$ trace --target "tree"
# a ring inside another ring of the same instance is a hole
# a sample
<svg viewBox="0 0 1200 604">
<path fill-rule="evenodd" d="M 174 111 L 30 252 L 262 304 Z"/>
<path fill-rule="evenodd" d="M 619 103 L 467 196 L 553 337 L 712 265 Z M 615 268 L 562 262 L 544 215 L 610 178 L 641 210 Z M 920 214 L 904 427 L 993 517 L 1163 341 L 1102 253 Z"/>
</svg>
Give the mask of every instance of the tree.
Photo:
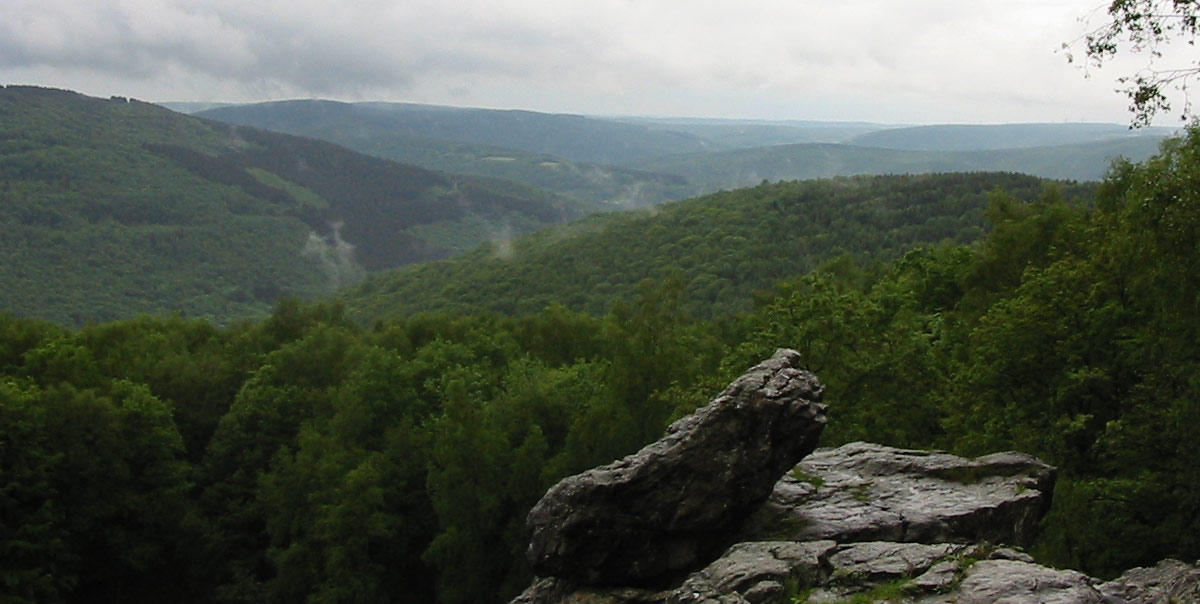
<svg viewBox="0 0 1200 604">
<path fill-rule="evenodd" d="M 66 382 L 46 387 L 0 379 L 0 594 L 4 603 L 83 601 L 72 598 L 86 593 L 88 602 L 120 602 L 129 594 L 165 593 L 181 573 L 175 544 L 189 541 L 186 466 L 182 461 L 183 445 L 167 404 L 154 397 L 145 386 L 117 380 L 97 388 L 79 389 Z"/>
<path fill-rule="evenodd" d="M 221 418 L 197 474 L 201 490 L 200 501 L 212 523 L 210 534 L 214 555 L 224 561 L 226 575 L 217 591 L 222 599 L 264 601 L 266 597 L 261 590 L 272 569 L 265 553 L 270 540 L 267 526 L 271 512 L 258 497 L 260 481 L 280 449 L 295 450 L 302 426 L 313 417 L 327 417 L 332 406 L 331 395 L 356 368 L 366 350 L 359 334 L 346 328 L 318 322 L 303 336 L 266 355 L 261 366 L 243 386 L 226 415 Z"/>
<path fill-rule="evenodd" d="M 427 486 L 430 501 L 437 514 L 441 530 L 424 554 L 424 560 L 437 571 L 438 601 L 449 604 L 488 601 L 503 601 L 495 596 L 504 582 L 510 564 L 495 562 L 494 557 L 503 551 L 507 560 L 515 560 L 505 542 L 506 524 L 519 523 L 523 515 L 517 512 L 511 497 L 510 482 L 515 472 L 525 470 L 515 466 L 515 452 L 494 421 L 490 421 L 488 405 L 469 387 L 470 369 L 462 368 L 446 374 L 444 392 L 444 415 L 433 424 L 433 443 Z M 541 436 L 534 426 L 534 434 Z"/>
<path fill-rule="evenodd" d="M 300 430 L 295 448 L 282 448 L 259 481 L 258 499 L 269 512 L 266 523 L 272 546 L 266 551 L 276 573 L 266 582 L 267 602 L 307 602 L 313 604 L 385 602 L 405 603 L 434 601 L 432 578 L 419 557 L 435 533 L 435 517 L 425 493 L 429 443 L 423 423 L 431 419 L 424 403 L 417 400 L 409 369 L 399 356 L 376 347 L 367 351 L 358 367 L 330 394 L 330 413 L 308 419 Z"/>
<path fill-rule="evenodd" d="M 1188 88 L 1193 79 L 1200 74 L 1200 61 L 1193 61 L 1187 66 L 1162 67 L 1157 61 L 1163 58 L 1163 49 L 1174 39 L 1183 38 L 1189 46 L 1194 46 L 1195 38 L 1200 29 L 1200 0 L 1112 0 L 1106 9 L 1109 20 L 1101 26 L 1091 29 L 1076 42 L 1082 41 L 1087 62 L 1097 67 L 1112 60 L 1122 48 L 1134 53 L 1146 53 L 1150 57 L 1147 65 L 1132 75 L 1118 78 L 1118 82 L 1127 87 L 1122 90 L 1129 97 L 1134 127 L 1147 126 L 1158 112 L 1169 112 L 1172 105 L 1165 92 L 1172 86 L 1184 94 L 1184 106 L 1180 114 L 1183 120 L 1190 114 L 1190 103 L 1187 97 Z M 1071 43 L 1064 43 L 1068 61 L 1075 61 Z"/>
</svg>

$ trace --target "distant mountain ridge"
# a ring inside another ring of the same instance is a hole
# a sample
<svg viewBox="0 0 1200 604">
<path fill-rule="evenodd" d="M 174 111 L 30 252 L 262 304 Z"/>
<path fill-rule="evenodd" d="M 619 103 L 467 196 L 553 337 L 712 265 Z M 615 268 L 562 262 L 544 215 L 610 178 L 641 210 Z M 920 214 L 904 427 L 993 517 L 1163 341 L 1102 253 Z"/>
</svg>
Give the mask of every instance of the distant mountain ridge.
<svg viewBox="0 0 1200 604">
<path fill-rule="evenodd" d="M 1086 181 L 1098 181 L 1103 177 L 1114 159 L 1121 157 L 1134 161 L 1144 160 L 1157 152 L 1163 137 L 1146 135 L 1055 146 L 973 151 L 923 151 L 866 147 L 844 144 L 793 144 L 651 159 L 640 163 L 647 169 L 684 178 L 698 190 L 744 187 L 767 181 L 821 178 L 851 175 L 1002 171 L 1023 173 L 1044 178 Z"/>
<path fill-rule="evenodd" d="M 609 166 L 550 155 L 540 149 L 553 147 L 550 143 L 525 142 L 532 150 L 480 142 L 496 137 L 459 135 L 454 138 L 433 138 L 430 133 L 439 129 L 427 127 L 434 117 L 450 120 L 464 110 L 415 105 L 380 103 L 348 103 L 315 100 L 311 101 L 288 101 L 225 107 L 197 113 L 201 117 L 333 142 L 361 152 L 435 170 L 514 180 L 573 197 L 597 210 L 603 210 L 650 205 L 687 196 L 692 191 L 678 176 L 655 174 L 634 168 Z M 573 129 L 563 131 L 563 137 L 578 137 Z M 461 133 L 469 128 L 464 124 L 451 129 Z M 515 115 L 506 113 L 495 117 L 495 122 Z M 571 117 L 567 122 L 574 128 L 577 120 Z M 513 126 L 506 131 L 518 131 L 520 126 Z M 695 149 L 694 144 L 678 148 Z"/>
<path fill-rule="evenodd" d="M 614 120 L 649 125 L 655 128 L 685 132 L 711 141 L 715 149 L 734 149 L 803 142 L 822 143 L 842 143 L 858 135 L 894 127 L 889 125 L 863 122 L 828 122 L 797 120 L 750 120 L 728 119 L 672 118 L 642 118 L 617 116 Z"/>
<path fill-rule="evenodd" d="M 920 151 L 976 151 L 1071 145 L 1151 136 L 1161 138 L 1176 133 L 1173 129 L 1160 127 L 1132 130 L 1125 126 L 1105 123 L 1019 123 L 1015 124 L 993 124 L 931 125 L 884 129 L 863 133 L 848 139 L 845 143 L 857 146 Z"/>
<path fill-rule="evenodd" d="M 200 113 L 209 118 L 329 140 L 368 153 L 436 169 L 501 177 L 521 181 L 608 208 L 636 207 L 770 181 L 870 174 L 935 173 L 957 171 L 1018 171 L 1050 179 L 1100 180 L 1116 156 L 1141 161 L 1157 151 L 1159 141 L 1173 131 L 1163 128 L 1131 131 L 1123 125 L 1094 123 L 902 126 L 869 123 L 574 115 L 392 103 L 334 103 L 326 101 L 280 101 L 248 105 L 223 107 Z"/>
<path fill-rule="evenodd" d="M 368 103 L 359 108 L 375 119 L 395 129 L 396 133 L 467 143 L 503 147 L 534 153 L 547 154 L 573 161 L 612 164 L 640 158 L 707 150 L 709 143 L 703 139 L 685 133 L 657 130 L 641 125 L 568 114 L 556 114 L 519 110 L 497 110 L 443 107 L 397 103 Z M 278 101 L 266 103 L 225 107 L 199 112 L 198 116 L 225 121 L 254 120 L 255 125 L 314 102 L 328 108 L 330 101 Z"/>
</svg>

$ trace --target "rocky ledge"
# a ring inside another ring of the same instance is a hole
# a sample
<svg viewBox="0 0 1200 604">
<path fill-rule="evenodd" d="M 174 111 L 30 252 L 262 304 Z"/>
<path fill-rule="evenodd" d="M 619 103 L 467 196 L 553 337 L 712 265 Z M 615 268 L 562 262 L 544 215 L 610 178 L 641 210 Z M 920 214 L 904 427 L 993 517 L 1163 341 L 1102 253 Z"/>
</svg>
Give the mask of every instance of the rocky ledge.
<svg viewBox="0 0 1200 604">
<path fill-rule="evenodd" d="M 1103 582 L 1078 572 L 1043 567 L 1019 549 L 1032 541 L 1053 489 L 1055 469 L 1030 456 L 1009 452 L 968 459 L 942 452 L 905 450 L 862 442 L 813 451 L 824 420 L 817 378 L 799 368 L 799 354 L 783 349 L 738 380 L 709 405 L 673 425 L 663 439 L 624 460 L 567 479 L 552 488 L 529 516 L 534 537 L 529 556 L 539 577 L 513 604 L 717 604 L 914 602 L 924 604 L 1177 604 L 1200 603 L 1200 567 L 1171 560 Z"/>
<path fill-rule="evenodd" d="M 1033 457 L 1016 453 L 1000 453 L 969 460 L 942 452 L 904 450 L 867 443 L 853 443 L 838 448 L 818 450 L 782 477 L 764 506 L 755 512 L 741 532 L 743 540 L 785 540 L 798 541 L 833 539 L 840 542 L 883 541 L 934 543 L 990 542 L 1026 546 L 1036 537 L 1038 522 L 1047 509 L 1054 482 L 1054 469 Z"/>
</svg>

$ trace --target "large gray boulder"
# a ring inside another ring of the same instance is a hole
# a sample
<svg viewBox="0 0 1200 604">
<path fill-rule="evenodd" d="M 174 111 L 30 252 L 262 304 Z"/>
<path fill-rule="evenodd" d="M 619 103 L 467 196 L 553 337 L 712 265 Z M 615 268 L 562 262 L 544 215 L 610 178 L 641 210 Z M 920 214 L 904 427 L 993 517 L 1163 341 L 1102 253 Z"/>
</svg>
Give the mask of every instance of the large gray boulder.
<svg viewBox="0 0 1200 604">
<path fill-rule="evenodd" d="M 671 425 L 662 439 L 621 460 L 563 480 L 549 490 L 527 517 L 532 536 L 528 555 L 534 574 L 590 585 L 640 586 L 662 584 L 703 566 L 733 542 L 731 532 L 769 496 L 780 477 L 816 447 L 825 419 L 821 385 L 813 374 L 801 369 L 799 353 L 782 348 L 771 358 L 750 369 L 708 405 Z"/>
</svg>

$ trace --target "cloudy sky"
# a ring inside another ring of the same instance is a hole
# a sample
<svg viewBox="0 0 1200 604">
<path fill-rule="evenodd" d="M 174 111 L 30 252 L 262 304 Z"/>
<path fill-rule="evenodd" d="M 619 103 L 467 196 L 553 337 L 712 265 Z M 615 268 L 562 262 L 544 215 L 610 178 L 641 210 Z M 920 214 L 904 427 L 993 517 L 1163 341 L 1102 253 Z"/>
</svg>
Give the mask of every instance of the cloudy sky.
<svg viewBox="0 0 1200 604">
<path fill-rule="evenodd" d="M 402 101 L 576 113 L 870 121 L 896 123 L 987 123 L 1032 121 L 1129 121 L 1124 95 L 1114 92 L 1117 77 L 1135 70 L 1133 57 L 1086 74 L 1067 62 L 1059 47 L 1085 32 L 1085 19 L 1103 0 L 123 0 L 1 0 L 0 5 L 0 83 L 54 86 L 97 96 L 123 95 L 153 101 L 253 101 L 298 98 Z"/>
</svg>

